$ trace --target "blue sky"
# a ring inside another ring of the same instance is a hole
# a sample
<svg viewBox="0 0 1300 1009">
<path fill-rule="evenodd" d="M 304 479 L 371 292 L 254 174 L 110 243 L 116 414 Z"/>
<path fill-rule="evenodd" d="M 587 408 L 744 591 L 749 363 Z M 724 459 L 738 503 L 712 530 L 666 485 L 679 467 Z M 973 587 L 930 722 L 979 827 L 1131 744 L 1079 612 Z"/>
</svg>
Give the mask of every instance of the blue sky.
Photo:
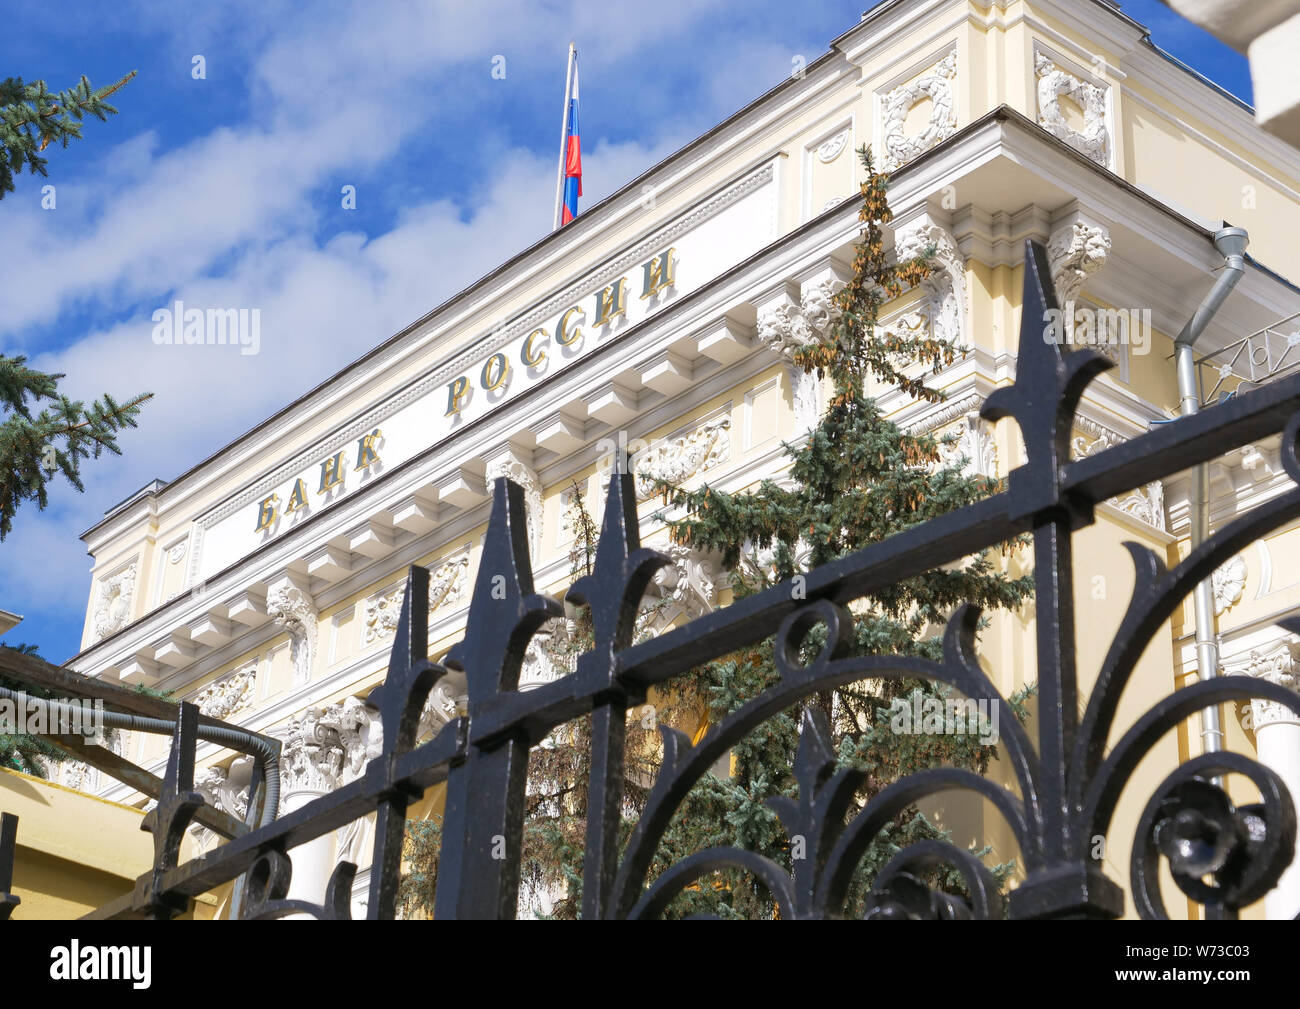
<svg viewBox="0 0 1300 1009">
<path fill-rule="evenodd" d="M 140 0 L 105 3 L 10 0 L 0 44 L 0 77 L 42 78 L 59 90 L 86 74 L 100 87 L 135 69 L 139 76 L 113 99 L 122 112 L 105 124 L 88 123 L 83 142 L 50 153 L 49 180 L 23 176 L 0 205 L 0 354 L 26 353 L 36 368 L 67 373 L 63 389 L 80 398 L 154 391 L 138 429 L 121 437 L 124 456 L 86 464 L 84 495 L 58 483 L 44 512 L 27 505 L 0 550 L 0 607 L 26 617 L 4 640 L 36 643 L 50 661 L 63 662 L 78 651 L 89 586 L 89 560 L 79 536 L 112 505 L 155 477 L 175 477 L 547 232 L 551 225 L 565 55 L 570 38 L 579 43 L 585 208 L 784 79 L 797 55 L 809 63 L 857 19 L 870 0 L 754 0 L 509 2 L 438 0 L 295 4 L 277 0 L 236 0 L 202 5 Z M 245 357 L 227 347 L 157 348 L 150 338 L 152 312 L 178 297 L 198 305 L 261 308 L 261 353 Z M 1152 0 L 1131 0 L 1122 10 L 1151 29 L 1154 41 L 1236 95 L 1251 100 L 1247 61 Z M 55 184 L 56 209 L 39 206 L 45 183 Z M 356 186 L 356 210 L 342 209 L 340 190 Z M 193 78 L 194 56 L 204 57 L 206 77 Z M 504 80 L 491 74 L 496 56 L 504 56 Z"/>
</svg>

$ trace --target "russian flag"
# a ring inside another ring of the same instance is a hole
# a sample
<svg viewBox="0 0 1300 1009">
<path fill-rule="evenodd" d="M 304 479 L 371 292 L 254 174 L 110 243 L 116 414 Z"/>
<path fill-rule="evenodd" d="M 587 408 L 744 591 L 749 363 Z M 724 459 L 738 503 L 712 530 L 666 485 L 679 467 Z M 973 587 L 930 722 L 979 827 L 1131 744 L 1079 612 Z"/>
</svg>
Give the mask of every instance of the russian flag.
<svg viewBox="0 0 1300 1009">
<path fill-rule="evenodd" d="M 582 194 L 580 136 L 578 120 L 578 102 L 579 96 L 578 71 L 575 54 L 573 73 L 572 89 L 569 99 L 565 131 L 563 201 L 561 225 L 569 223 L 576 217 L 578 210 L 578 199 Z"/>
</svg>

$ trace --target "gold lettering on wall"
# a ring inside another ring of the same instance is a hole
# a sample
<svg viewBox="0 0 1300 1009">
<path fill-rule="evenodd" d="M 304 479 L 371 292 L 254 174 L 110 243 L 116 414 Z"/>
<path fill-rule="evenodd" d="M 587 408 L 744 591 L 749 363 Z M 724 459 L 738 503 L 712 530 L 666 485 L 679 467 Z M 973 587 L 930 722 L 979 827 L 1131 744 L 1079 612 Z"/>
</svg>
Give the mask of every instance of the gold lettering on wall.
<svg viewBox="0 0 1300 1009">
<path fill-rule="evenodd" d="M 320 485 L 317 493 L 322 494 L 343 483 L 343 453 L 339 452 L 321 463 Z"/>
</svg>

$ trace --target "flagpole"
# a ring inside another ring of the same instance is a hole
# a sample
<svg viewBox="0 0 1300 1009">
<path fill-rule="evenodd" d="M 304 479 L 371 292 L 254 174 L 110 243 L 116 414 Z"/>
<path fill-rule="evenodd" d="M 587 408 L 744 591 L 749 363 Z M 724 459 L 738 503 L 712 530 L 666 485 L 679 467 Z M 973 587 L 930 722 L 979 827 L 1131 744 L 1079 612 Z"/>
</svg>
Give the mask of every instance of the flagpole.
<svg viewBox="0 0 1300 1009">
<path fill-rule="evenodd" d="M 553 230 L 557 230 L 561 227 L 566 157 L 568 120 L 576 55 L 576 44 L 571 41 L 569 49 L 564 100 L 564 108 L 561 126 L 561 137 Z"/>
</svg>

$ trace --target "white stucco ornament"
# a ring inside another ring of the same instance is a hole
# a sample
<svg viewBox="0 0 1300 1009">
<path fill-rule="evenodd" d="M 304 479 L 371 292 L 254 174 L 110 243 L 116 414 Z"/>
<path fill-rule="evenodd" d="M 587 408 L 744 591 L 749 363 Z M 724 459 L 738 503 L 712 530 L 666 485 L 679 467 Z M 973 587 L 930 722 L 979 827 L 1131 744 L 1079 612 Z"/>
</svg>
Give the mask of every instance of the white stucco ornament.
<svg viewBox="0 0 1300 1009">
<path fill-rule="evenodd" d="M 129 620 L 136 579 L 136 566 L 134 562 L 123 570 L 103 580 L 100 584 L 99 594 L 94 613 L 94 627 L 97 641 L 123 628 Z"/>
<path fill-rule="evenodd" d="M 1044 129 L 1103 167 L 1110 167 L 1110 142 L 1106 119 L 1106 93 L 1101 87 L 1083 80 L 1063 69 L 1041 51 L 1035 58 L 1035 70 L 1037 78 L 1038 122 Z M 1081 128 L 1076 129 L 1071 125 L 1061 102 L 1062 98 L 1068 99 L 1082 110 L 1083 120 Z"/>
<path fill-rule="evenodd" d="M 881 165 L 881 171 L 892 171 L 934 147 L 955 133 L 957 121 L 952 87 L 957 74 L 957 54 L 955 49 L 914 79 L 898 86 L 882 96 L 882 128 L 884 153 Z M 909 135 L 905 132 L 907 119 L 912 110 L 927 99 L 932 103 L 928 121 L 918 132 Z"/>
</svg>

